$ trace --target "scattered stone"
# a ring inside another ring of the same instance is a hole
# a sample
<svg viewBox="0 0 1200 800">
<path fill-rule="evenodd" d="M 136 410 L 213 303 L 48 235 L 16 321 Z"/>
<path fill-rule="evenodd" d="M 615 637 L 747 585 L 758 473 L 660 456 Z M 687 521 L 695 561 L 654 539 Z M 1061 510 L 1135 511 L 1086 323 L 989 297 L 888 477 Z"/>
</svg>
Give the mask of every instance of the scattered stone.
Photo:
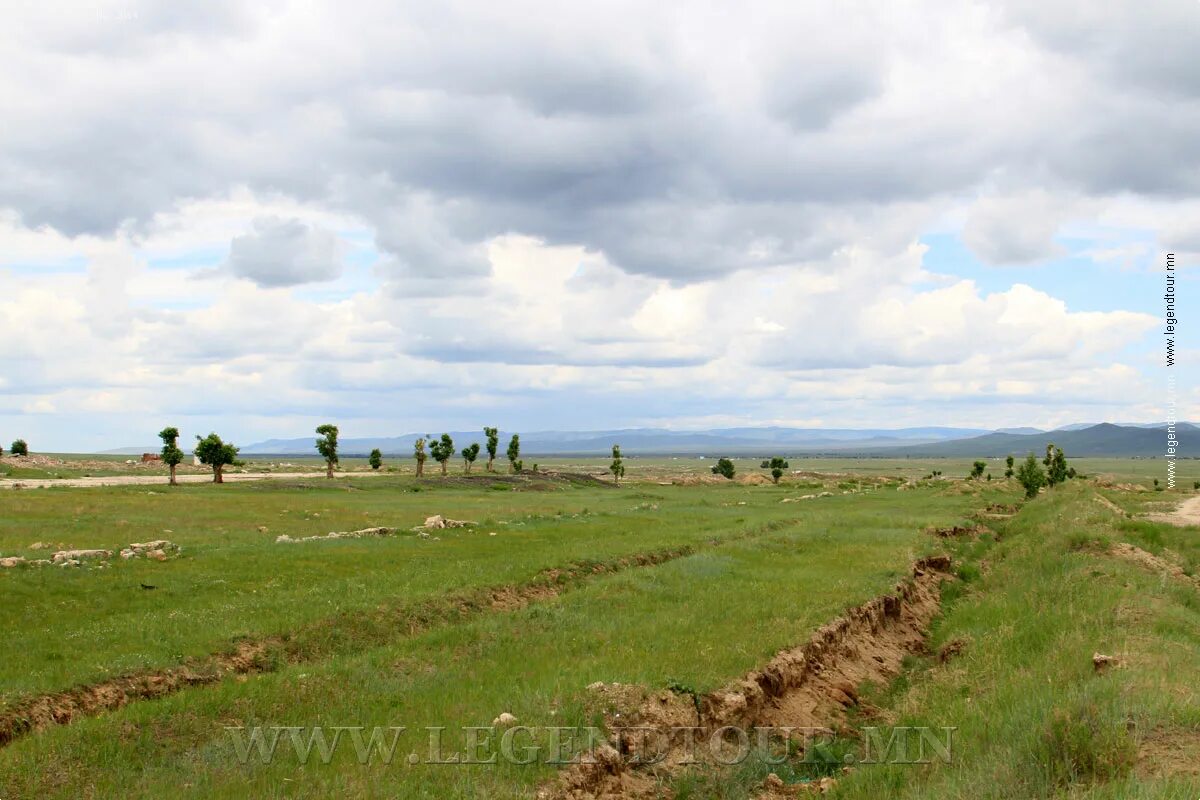
<svg viewBox="0 0 1200 800">
<path fill-rule="evenodd" d="M 4 557 L 0 558 L 0 568 L 11 568 L 26 565 L 26 560 L 24 557 L 16 556 Z"/>
<path fill-rule="evenodd" d="M 120 551 L 120 557 L 125 560 L 140 557 L 158 561 L 166 561 L 170 557 L 179 554 L 181 547 L 167 540 L 155 540 L 150 542 L 138 543 L 132 543 L 126 548 Z"/>
<path fill-rule="evenodd" d="M 508 712 L 503 712 L 493 720 L 492 725 L 495 727 L 510 727 L 516 724 L 518 720 L 515 716 Z"/>
<path fill-rule="evenodd" d="M 63 564 L 70 563 L 77 566 L 82 560 L 89 559 L 106 559 L 111 558 L 113 554 L 111 550 L 93 549 L 84 549 L 82 550 L 67 550 L 54 553 L 52 557 L 52 562 L 56 564 Z"/>
<path fill-rule="evenodd" d="M 261 525 L 257 527 L 258 532 L 262 533 L 266 533 L 270 531 L 269 530 L 268 527 L 264 525 Z"/>
<path fill-rule="evenodd" d="M 1094 652 L 1092 659 L 1093 666 L 1096 673 L 1101 673 L 1110 667 L 1119 665 L 1119 659 L 1113 656 Z"/>
<path fill-rule="evenodd" d="M 297 543 L 310 541 L 388 536 L 396 533 L 398 529 L 386 527 L 373 527 L 352 531 L 332 532 L 328 534 L 294 538 L 284 533 L 276 537 L 276 543 Z"/>
<path fill-rule="evenodd" d="M 34 550 L 51 549 L 53 545 L 49 543 L 39 541 L 34 543 L 29 546 L 29 549 Z"/>
</svg>

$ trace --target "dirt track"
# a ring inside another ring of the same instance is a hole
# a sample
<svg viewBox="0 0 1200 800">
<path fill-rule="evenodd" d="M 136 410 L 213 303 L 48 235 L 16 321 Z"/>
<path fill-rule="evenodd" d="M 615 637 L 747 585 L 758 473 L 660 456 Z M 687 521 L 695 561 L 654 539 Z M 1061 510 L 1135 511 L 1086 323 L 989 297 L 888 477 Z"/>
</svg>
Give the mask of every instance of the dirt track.
<svg viewBox="0 0 1200 800">
<path fill-rule="evenodd" d="M 1165 522 L 1177 525 L 1200 525 L 1200 495 L 1183 501 L 1175 511 L 1168 513 L 1159 513 L 1147 515 L 1149 519 L 1160 522 Z"/>
<path fill-rule="evenodd" d="M 0 489 L 26 488 L 67 487 L 81 488 L 92 487 L 136 485 L 167 485 L 167 477 L 162 475 L 121 475 L 117 476 L 52 479 L 0 479 Z M 231 482 L 276 479 L 300 479 L 325 478 L 325 471 L 312 472 L 287 472 L 225 473 L 224 482 Z M 210 474 L 177 475 L 177 483 L 211 483 L 213 478 Z M 365 472 L 339 473 L 337 478 L 350 477 L 371 477 L 382 473 Z"/>
</svg>

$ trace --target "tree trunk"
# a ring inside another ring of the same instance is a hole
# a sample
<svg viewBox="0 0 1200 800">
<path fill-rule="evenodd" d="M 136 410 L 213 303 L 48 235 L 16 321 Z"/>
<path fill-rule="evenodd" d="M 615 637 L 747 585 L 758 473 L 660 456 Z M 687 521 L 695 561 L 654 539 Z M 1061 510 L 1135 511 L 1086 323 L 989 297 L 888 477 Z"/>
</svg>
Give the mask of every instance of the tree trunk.
<svg viewBox="0 0 1200 800">
<path fill-rule="evenodd" d="M 487 464 L 486 471 L 490 473 L 494 471 L 493 467 L 493 463 L 494 459 L 489 457 Z"/>
<path fill-rule="evenodd" d="M 334 479 L 334 465 L 332 461 L 327 461 L 327 479 Z"/>
<path fill-rule="evenodd" d="M 170 474 L 169 485 L 173 486 L 177 485 L 176 474 L 176 470 L 177 466 L 175 464 L 171 464 L 169 468 L 170 470 Z"/>
<path fill-rule="evenodd" d="M 418 460 L 416 470 L 416 477 L 422 477 L 423 473 L 423 461 Z"/>
<path fill-rule="evenodd" d="M 213 465 L 214 475 L 214 483 L 223 483 L 223 465 Z"/>
<path fill-rule="evenodd" d="M 442 474 L 443 476 L 447 475 L 447 467 L 448 461 L 442 461 L 441 464 Z"/>
</svg>

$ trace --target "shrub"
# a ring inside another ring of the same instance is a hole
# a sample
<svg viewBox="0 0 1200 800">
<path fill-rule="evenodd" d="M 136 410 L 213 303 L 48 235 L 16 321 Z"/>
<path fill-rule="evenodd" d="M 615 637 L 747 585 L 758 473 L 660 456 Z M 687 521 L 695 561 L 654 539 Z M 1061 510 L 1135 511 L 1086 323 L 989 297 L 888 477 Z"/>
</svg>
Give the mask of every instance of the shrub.
<svg viewBox="0 0 1200 800">
<path fill-rule="evenodd" d="M 735 467 L 732 461 L 727 458 L 720 458 L 716 464 L 712 468 L 712 473 L 724 476 L 726 478 L 732 480 L 735 474 Z"/>
<path fill-rule="evenodd" d="M 1038 492 L 1046 483 L 1046 475 L 1035 456 L 1031 451 L 1017 472 L 1017 478 L 1025 490 L 1025 498 L 1030 499 L 1036 497 Z"/>
<path fill-rule="evenodd" d="M 374 448 L 369 455 L 368 462 L 373 470 L 379 470 L 382 465 L 382 454 L 380 448 Z"/>
<path fill-rule="evenodd" d="M 971 471 L 969 475 L 970 479 L 979 479 L 983 474 L 986 467 L 986 462 L 978 460 L 973 462 Z"/>
<path fill-rule="evenodd" d="M 10 450 L 12 456 L 28 456 L 28 446 L 24 439 L 17 439 L 12 444 Z"/>
<path fill-rule="evenodd" d="M 785 469 L 789 468 L 788 462 L 781 457 L 776 456 L 768 460 L 764 460 L 761 464 L 761 468 L 770 470 L 773 482 L 777 485 Z"/>
</svg>

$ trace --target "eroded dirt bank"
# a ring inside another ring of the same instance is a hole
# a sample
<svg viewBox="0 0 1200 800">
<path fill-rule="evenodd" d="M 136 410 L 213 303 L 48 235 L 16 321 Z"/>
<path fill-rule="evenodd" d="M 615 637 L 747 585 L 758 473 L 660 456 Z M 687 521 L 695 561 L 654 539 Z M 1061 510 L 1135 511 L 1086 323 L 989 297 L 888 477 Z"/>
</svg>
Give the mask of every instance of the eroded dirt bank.
<svg viewBox="0 0 1200 800">
<path fill-rule="evenodd" d="M 914 563 L 910 575 L 887 593 L 854 608 L 817 630 L 805 644 L 779 653 L 766 664 L 721 689 L 698 698 L 665 690 L 653 694 L 639 687 L 596 684 L 589 688 L 611 702 L 606 722 L 612 742 L 597 749 L 593 759 L 565 768 L 553 783 L 539 790 L 539 800 L 597 800 L 601 798 L 648 798 L 658 796 L 662 779 L 680 773 L 696 755 L 695 740 L 706 740 L 725 726 L 769 728 L 792 727 L 806 729 L 833 727 L 844 718 L 847 707 L 857 704 L 856 688 L 865 681 L 884 682 L 899 673 L 904 656 L 923 649 L 928 626 L 940 610 L 941 583 L 949 578 L 950 557 L 932 556 Z"/>
<path fill-rule="evenodd" d="M 332 618 L 315 623 L 309 630 L 239 644 L 233 652 L 216 654 L 173 667 L 122 676 L 106 681 L 26 698 L 0 711 L 0 747 L 29 732 L 119 708 L 136 701 L 157 698 L 191 687 L 213 683 L 233 675 L 271 671 L 292 663 L 302 663 L 330 654 L 319 646 L 327 629 L 353 627 L 355 645 L 363 649 L 491 611 L 507 611 L 555 596 L 594 577 L 639 567 L 653 566 L 693 554 L 696 548 L 687 546 L 622 557 L 604 562 L 577 563 L 543 570 L 527 583 L 494 587 L 432 599 L 411 607 L 364 613 L 352 619 Z M 708 543 L 712 547 L 744 537 L 735 536 Z"/>
</svg>

